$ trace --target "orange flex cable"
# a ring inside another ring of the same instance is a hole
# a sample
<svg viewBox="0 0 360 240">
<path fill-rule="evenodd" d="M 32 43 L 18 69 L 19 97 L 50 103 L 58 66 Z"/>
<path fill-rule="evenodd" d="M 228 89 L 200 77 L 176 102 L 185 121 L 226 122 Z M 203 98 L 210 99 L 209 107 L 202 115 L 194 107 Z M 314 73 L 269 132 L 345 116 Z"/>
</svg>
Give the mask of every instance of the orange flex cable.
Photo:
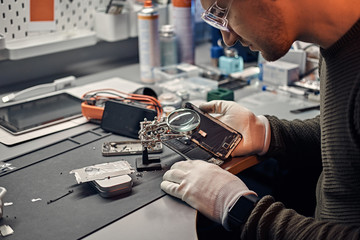
<svg viewBox="0 0 360 240">
<path fill-rule="evenodd" d="M 85 102 L 85 100 L 92 100 L 96 101 L 110 99 L 116 99 L 131 100 L 140 102 L 156 110 L 158 119 L 159 121 L 161 118 L 163 113 L 163 109 L 162 109 L 161 104 L 157 99 L 151 96 L 137 94 L 133 94 L 125 93 L 115 89 L 106 88 L 104 89 L 98 89 L 89 91 L 83 94 L 82 98 Z M 102 119 L 103 108 L 102 107 L 90 105 L 83 101 L 82 108 L 83 115 L 89 118 Z M 107 93 L 110 95 L 115 95 L 119 94 L 119 96 L 115 96 L 96 95 L 97 93 L 101 93 L 105 94 Z M 90 97 L 90 99 L 85 99 L 86 96 L 90 94 L 90 93 L 94 93 L 95 97 Z"/>
</svg>

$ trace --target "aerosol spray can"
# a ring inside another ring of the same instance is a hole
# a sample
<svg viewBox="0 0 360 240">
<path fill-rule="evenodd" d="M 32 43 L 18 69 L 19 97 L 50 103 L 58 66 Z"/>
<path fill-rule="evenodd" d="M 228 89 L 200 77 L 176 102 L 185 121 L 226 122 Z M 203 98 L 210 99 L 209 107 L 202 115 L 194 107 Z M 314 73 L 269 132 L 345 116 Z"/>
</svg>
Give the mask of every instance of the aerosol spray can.
<svg viewBox="0 0 360 240">
<path fill-rule="evenodd" d="M 153 67 L 160 67 L 160 46 L 159 41 L 158 20 L 159 16 L 157 10 L 153 6 L 151 0 L 146 0 L 144 3 L 144 7 L 138 13 L 138 33 L 139 51 L 139 55 L 140 73 L 141 81 L 145 83 L 154 83 L 155 81 L 153 73 Z"/>
<path fill-rule="evenodd" d="M 172 3 L 173 7 L 172 10 L 173 22 L 175 29 L 175 33 L 178 39 L 179 47 L 180 62 L 194 64 L 195 60 L 195 53 L 194 30 L 194 20 L 192 15 L 191 4 L 191 0 L 173 0 Z"/>
</svg>

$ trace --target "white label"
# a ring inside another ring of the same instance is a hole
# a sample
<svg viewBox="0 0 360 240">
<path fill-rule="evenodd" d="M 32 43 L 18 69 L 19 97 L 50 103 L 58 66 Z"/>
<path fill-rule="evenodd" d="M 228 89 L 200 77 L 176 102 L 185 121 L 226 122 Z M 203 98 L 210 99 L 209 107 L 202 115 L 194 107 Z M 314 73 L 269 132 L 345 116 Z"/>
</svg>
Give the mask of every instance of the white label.
<svg viewBox="0 0 360 240">
<path fill-rule="evenodd" d="M 147 20 L 142 19 L 138 19 L 139 47 L 139 58 L 141 81 L 150 83 L 155 81 L 152 71 L 154 67 L 160 67 L 160 48 L 159 43 L 158 22 L 158 18 L 155 19 Z"/>
<path fill-rule="evenodd" d="M 180 62 L 191 63 L 189 64 L 194 64 L 194 42 L 193 29 L 191 12 L 191 8 L 179 7 L 174 7 L 172 12 L 173 16 L 173 20 L 175 28 L 175 32 L 179 42 L 179 46 Z"/>
</svg>

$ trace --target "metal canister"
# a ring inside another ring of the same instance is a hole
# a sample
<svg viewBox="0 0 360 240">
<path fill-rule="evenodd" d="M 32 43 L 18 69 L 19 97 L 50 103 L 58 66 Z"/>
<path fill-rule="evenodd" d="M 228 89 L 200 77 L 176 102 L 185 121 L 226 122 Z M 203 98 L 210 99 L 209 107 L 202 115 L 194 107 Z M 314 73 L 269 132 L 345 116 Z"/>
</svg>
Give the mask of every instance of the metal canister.
<svg viewBox="0 0 360 240">
<path fill-rule="evenodd" d="M 161 28 L 160 34 L 160 38 L 161 60 L 161 66 L 176 65 L 178 62 L 177 40 L 174 30 L 174 26 L 172 25 L 163 25 Z"/>
<path fill-rule="evenodd" d="M 192 0 L 172 0 L 172 7 L 173 5 L 172 11 L 173 23 L 175 28 L 175 32 L 179 43 L 179 48 L 180 62 L 194 64 L 195 60 L 195 52 L 194 29 L 194 20 L 192 15 L 191 4 Z"/>
<path fill-rule="evenodd" d="M 155 80 L 153 72 L 153 67 L 160 67 L 160 53 L 159 34 L 158 27 L 159 15 L 157 10 L 153 6 L 151 0 L 147 0 L 144 2 L 144 6 L 138 13 L 138 31 L 139 51 L 139 55 L 140 73 L 141 81 L 147 83 L 154 83 Z"/>
</svg>

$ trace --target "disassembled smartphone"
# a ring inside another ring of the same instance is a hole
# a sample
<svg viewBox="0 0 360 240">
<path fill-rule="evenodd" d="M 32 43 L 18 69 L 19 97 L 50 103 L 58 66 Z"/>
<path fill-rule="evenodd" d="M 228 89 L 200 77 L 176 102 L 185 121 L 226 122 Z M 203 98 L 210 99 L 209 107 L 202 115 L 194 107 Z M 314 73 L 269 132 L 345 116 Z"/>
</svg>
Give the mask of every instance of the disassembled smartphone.
<svg viewBox="0 0 360 240">
<path fill-rule="evenodd" d="M 192 132 L 191 136 L 191 140 L 201 147 L 220 159 L 225 160 L 230 156 L 233 151 L 242 139 L 242 135 L 238 132 L 222 122 L 208 114 L 203 112 L 199 108 L 188 102 L 185 104 L 185 108 L 191 109 L 195 111 L 199 114 L 201 119 L 200 124 L 197 129 Z"/>
<path fill-rule="evenodd" d="M 125 141 L 107 142 L 103 143 L 102 148 L 102 152 L 103 156 L 108 156 L 129 155 L 133 155 L 142 154 L 143 150 L 143 147 L 140 140 L 135 140 L 131 141 Z M 163 150 L 163 146 L 161 142 L 157 142 L 154 147 L 148 149 L 148 153 L 161 153 Z"/>
<path fill-rule="evenodd" d="M 130 192 L 132 189 L 133 182 L 132 178 L 129 174 L 136 172 L 127 161 L 117 161 L 115 162 L 111 162 L 98 164 L 85 167 L 77 169 L 70 171 L 70 174 L 74 174 L 78 184 L 83 183 L 89 182 L 99 193 L 103 197 L 111 197 L 125 193 Z"/>
</svg>

